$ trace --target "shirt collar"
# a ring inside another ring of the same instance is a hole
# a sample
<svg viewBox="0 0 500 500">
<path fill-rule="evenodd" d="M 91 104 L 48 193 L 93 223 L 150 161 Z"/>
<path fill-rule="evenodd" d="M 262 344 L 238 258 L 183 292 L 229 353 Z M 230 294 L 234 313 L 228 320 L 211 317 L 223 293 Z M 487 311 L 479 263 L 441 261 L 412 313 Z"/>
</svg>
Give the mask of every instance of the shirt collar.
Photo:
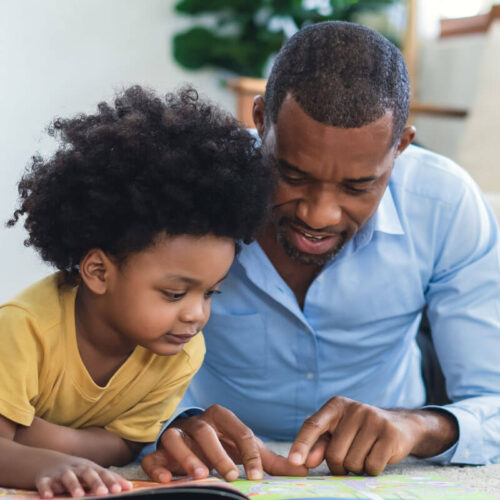
<svg viewBox="0 0 500 500">
<path fill-rule="evenodd" d="M 391 191 L 390 184 L 385 191 L 374 217 L 374 231 L 378 231 L 390 234 L 400 235 L 404 233 Z"/>
<path fill-rule="evenodd" d="M 368 244 L 372 238 L 375 231 L 383 232 L 387 234 L 400 235 L 404 233 L 391 191 L 389 183 L 384 193 L 375 214 L 358 232 L 354 237 L 352 241 L 348 243 L 337 257 L 330 262 L 334 262 L 342 253 L 347 255 L 360 249 Z M 252 273 L 262 274 L 260 281 L 265 282 L 269 276 L 269 271 L 274 268 L 266 255 L 256 241 L 248 245 L 244 245 L 238 259 L 244 268 L 252 267 Z M 265 261 L 265 265 L 261 264 Z"/>
</svg>

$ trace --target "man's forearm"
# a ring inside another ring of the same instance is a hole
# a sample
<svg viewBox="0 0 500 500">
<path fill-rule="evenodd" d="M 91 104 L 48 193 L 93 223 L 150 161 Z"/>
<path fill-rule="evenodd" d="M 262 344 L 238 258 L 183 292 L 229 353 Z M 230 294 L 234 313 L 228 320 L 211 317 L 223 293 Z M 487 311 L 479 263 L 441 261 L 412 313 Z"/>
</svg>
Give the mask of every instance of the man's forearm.
<svg viewBox="0 0 500 500">
<path fill-rule="evenodd" d="M 458 439 L 458 425 L 454 416 L 447 412 L 433 409 L 425 410 L 403 411 L 412 417 L 418 429 L 418 437 L 412 450 L 411 454 L 420 458 L 427 458 L 441 454 L 455 444 Z"/>
<path fill-rule="evenodd" d="M 35 417 L 30 427 L 24 427 L 18 426 L 14 439 L 18 443 L 34 447 L 53 450 L 91 460 L 104 467 L 112 465 L 118 466 L 128 464 L 141 449 L 141 445 L 134 443 L 129 443 L 120 437 L 102 428 L 91 427 L 84 429 L 74 429 L 50 423 L 40 418 Z"/>
</svg>

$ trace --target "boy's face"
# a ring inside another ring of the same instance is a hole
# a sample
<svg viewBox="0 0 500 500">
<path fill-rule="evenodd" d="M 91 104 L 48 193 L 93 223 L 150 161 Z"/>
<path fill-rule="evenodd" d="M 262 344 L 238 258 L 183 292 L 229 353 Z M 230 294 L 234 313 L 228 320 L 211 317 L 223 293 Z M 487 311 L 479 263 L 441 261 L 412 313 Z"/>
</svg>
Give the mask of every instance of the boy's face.
<svg viewBox="0 0 500 500">
<path fill-rule="evenodd" d="M 200 237 L 182 235 L 170 237 L 159 236 L 154 245 L 142 251 L 130 255 L 122 266 L 114 268 L 109 277 L 109 285 L 106 298 L 107 322 L 125 341 L 135 345 L 140 345 L 159 355 L 176 355 L 190 339 L 200 331 L 209 318 L 211 298 L 228 272 L 235 254 L 235 244 L 233 239 L 208 235 Z"/>
</svg>

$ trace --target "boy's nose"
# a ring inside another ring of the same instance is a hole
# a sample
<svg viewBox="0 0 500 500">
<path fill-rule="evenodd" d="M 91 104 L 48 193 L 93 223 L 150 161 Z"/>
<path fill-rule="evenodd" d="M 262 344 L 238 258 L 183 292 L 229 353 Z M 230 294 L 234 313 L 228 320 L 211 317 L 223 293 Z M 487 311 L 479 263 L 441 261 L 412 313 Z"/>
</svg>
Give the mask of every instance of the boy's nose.
<svg viewBox="0 0 500 500">
<path fill-rule="evenodd" d="M 203 303 L 197 301 L 194 303 L 192 303 L 181 311 L 179 318 L 182 322 L 186 323 L 195 324 L 203 324 L 205 316 L 205 313 Z"/>
</svg>

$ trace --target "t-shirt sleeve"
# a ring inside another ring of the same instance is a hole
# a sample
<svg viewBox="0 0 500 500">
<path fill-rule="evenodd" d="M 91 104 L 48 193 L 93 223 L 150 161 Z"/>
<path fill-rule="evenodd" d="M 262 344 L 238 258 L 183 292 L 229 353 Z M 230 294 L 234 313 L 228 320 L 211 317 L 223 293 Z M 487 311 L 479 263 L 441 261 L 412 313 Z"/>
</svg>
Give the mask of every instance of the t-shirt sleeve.
<svg viewBox="0 0 500 500">
<path fill-rule="evenodd" d="M 130 441 L 147 443 L 155 441 L 164 421 L 168 420 L 175 411 L 185 392 L 191 380 L 202 364 L 205 352 L 205 346 L 203 338 L 200 334 L 188 344 L 189 348 L 183 353 L 175 367 L 170 366 L 169 370 L 165 371 L 158 384 L 138 403 L 105 426 L 106 429 Z"/>
<path fill-rule="evenodd" d="M 36 334 L 36 326 L 34 321 L 26 311 L 19 307 L 11 305 L 0 307 L 0 414 L 18 424 L 30 426 L 35 414 L 35 409 L 32 403 L 38 393 L 38 368 L 40 354 Z"/>
</svg>

